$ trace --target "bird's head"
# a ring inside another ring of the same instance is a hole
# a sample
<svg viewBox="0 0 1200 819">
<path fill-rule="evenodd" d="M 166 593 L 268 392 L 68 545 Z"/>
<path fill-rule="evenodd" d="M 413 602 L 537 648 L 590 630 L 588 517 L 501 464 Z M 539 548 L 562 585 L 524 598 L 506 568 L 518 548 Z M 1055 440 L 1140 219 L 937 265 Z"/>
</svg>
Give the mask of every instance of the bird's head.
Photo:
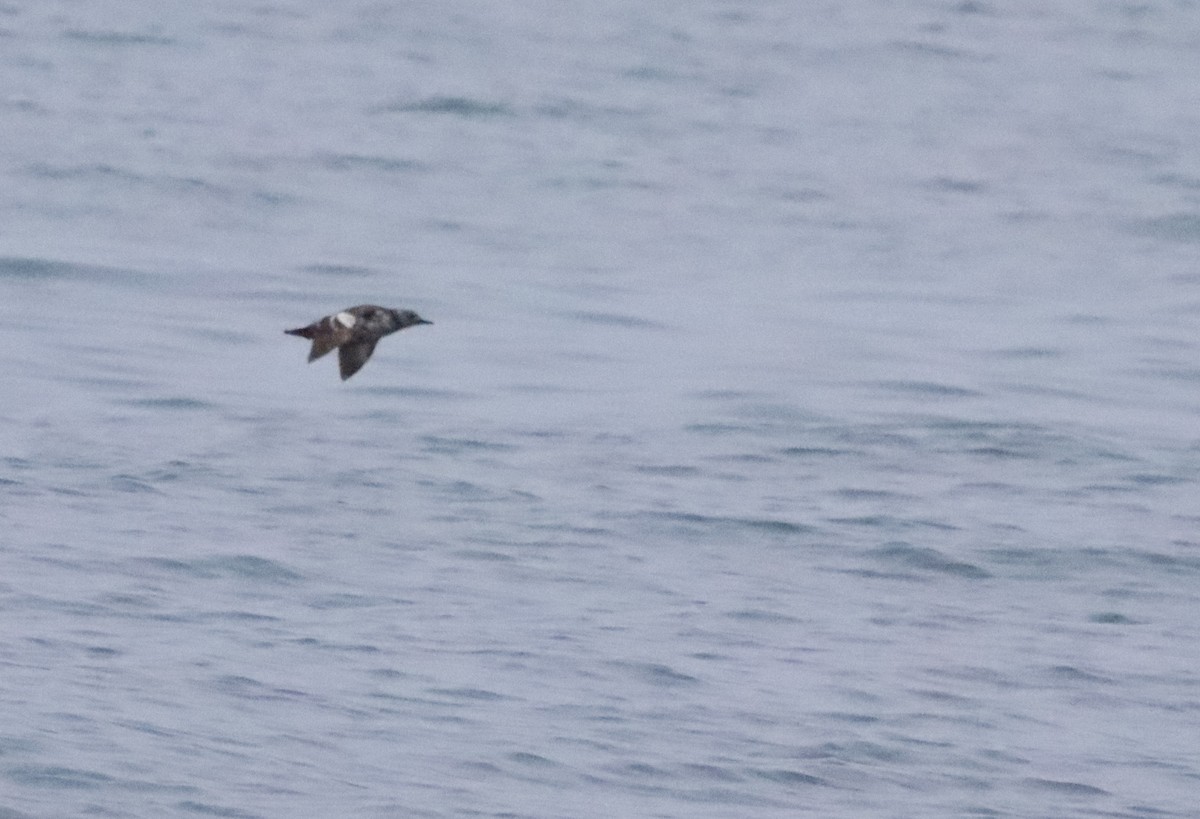
<svg viewBox="0 0 1200 819">
<path fill-rule="evenodd" d="M 433 323 L 420 317 L 416 312 L 409 310 L 388 310 L 392 331 L 403 329 L 412 326 L 423 324 L 431 324 Z"/>
</svg>

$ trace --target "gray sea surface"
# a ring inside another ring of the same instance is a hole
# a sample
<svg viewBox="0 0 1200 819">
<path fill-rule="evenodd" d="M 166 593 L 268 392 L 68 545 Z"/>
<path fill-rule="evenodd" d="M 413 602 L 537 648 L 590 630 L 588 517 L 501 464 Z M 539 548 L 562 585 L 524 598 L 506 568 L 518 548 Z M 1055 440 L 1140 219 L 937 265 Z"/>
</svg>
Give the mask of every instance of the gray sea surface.
<svg viewBox="0 0 1200 819">
<path fill-rule="evenodd" d="M 1185 817 L 1200 816 L 1200 6 L 1187 0 L 925 0 L 463 3 L 1 0 L 0 42 L 0 817 Z M 307 343 L 281 332 L 359 302 L 414 309 L 435 323 L 385 338 L 366 368 L 343 384 L 332 357 L 306 365 Z"/>
</svg>

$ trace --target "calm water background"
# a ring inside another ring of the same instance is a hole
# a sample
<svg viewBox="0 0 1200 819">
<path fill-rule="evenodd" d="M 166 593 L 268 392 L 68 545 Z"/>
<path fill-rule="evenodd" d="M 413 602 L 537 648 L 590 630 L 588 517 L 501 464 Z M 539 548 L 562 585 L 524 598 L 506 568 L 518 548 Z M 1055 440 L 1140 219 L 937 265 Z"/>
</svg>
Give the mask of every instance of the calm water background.
<svg viewBox="0 0 1200 819">
<path fill-rule="evenodd" d="M 1193 2 L 544 2 L 429 4 L 300 1 L 168 3 L 5 1 L 0 21 L 0 816 L 1015 817 L 1194 817 L 1200 809 L 1200 81 L 1200 4 Z M 362 301 L 414 308 L 436 323 L 384 340 L 370 364 L 347 384 L 281 330 Z"/>
</svg>

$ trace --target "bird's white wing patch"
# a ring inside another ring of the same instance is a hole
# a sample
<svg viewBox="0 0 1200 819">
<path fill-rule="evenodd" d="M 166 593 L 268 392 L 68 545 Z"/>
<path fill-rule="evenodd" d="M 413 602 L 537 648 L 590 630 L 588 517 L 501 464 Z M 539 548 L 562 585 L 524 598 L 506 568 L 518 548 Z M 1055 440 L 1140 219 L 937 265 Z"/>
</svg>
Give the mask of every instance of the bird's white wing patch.
<svg viewBox="0 0 1200 819">
<path fill-rule="evenodd" d="M 356 322 L 355 316 L 348 312 L 343 311 L 334 316 L 334 320 L 341 324 L 343 326 L 348 329 L 353 327 Z"/>
</svg>

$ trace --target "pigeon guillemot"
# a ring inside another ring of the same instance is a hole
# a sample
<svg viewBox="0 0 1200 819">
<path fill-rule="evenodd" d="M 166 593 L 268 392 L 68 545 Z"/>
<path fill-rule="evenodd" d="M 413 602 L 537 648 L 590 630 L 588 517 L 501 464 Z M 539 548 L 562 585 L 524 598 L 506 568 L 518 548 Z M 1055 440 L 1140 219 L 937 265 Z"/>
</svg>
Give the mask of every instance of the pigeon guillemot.
<svg viewBox="0 0 1200 819">
<path fill-rule="evenodd" d="M 334 349 L 338 348 L 341 379 L 346 380 L 360 369 L 367 362 L 381 338 L 402 329 L 419 324 L 433 324 L 409 310 L 397 310 L 371 305 L 359 305 L 322 318 L 305 327 L 288 330 L 284 332 L 312 340 L 309 362 L 316 360 Z"/>
</svg>

